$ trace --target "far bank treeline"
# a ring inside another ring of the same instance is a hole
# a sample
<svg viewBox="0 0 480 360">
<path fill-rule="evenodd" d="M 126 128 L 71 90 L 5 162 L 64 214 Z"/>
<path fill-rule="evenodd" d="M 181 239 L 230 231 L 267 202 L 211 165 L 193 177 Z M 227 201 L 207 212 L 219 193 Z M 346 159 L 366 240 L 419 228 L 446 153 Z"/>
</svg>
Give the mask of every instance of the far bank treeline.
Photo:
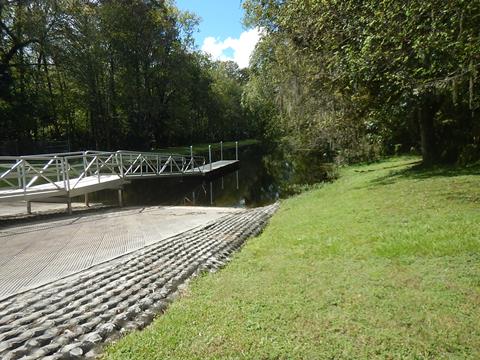
<svg viewBox="0 0 480 360">
<path fill-rule="evenodd" d="M 179 11 L 171 1 L 118 0 L 0 0 L 0 143 L 18 147 L 22 153 L 35 151 L 45 143 L 58 141 L 69 142 L 71 149 L 93 148 L 102 149 L 128 148 L 145 150 L 170 145 L 255 137 L 261 130 L 241 104 L 242 88 L 247 79 L 245 70 L 241 70 L 232 62 L 214 62 L 194 49 L 192 34 L 199 20 L 194 15 Z"/>
<path fill-rule="evenodd" d="M 271 119 L 270 131 L 272 136 L 282 138 L 289 148 L 300 148 L 322 150 L 326 157 L 336 156 L 349 161 L 364 160 L 387 153 L 414 151 L 422 152 L 425 164 L 443 161 L 471 162 L 480 158 L 480 30 L 480 0 L 364 0 L 244 0 L 248 24 L 263 28 L 264 36 L 256 50 L 245 94 L 246 104 L 261 118 Z"/>
</svg>

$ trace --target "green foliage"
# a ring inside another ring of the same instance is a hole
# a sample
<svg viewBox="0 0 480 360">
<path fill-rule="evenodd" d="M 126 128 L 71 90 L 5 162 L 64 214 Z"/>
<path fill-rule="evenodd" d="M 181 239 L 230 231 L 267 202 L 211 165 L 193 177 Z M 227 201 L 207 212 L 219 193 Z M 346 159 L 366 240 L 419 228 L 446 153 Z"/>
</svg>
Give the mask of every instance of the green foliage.
<svg viewBox="0 0 480 360">
<path fill-rule="evenodd" d="M 480 198 L 478 183 L 479 167 L 459 168 L 439 167 L 427 170 L 418 167 L 419 157 L 393 158 L 374 164 L 343 168 L 340 179 L 282 202 L 280 209 L 273 217 L 262 235 L 249 241 L 226 268 L 215 274 L 209 274 L 193 281 L 180 299 L 144 331 L 132 333 L 107 349 L 104 359 L 423 359 L 475 359 L 479 357 L 480 333 L 478 329 L 480 284 L 479 279 L 480 221 L 478 209 Z"/>
<path fill-rule="evenodd" d="M 246 0 L 247 23 L 263 27 L 266 34 L 257 49 L 256 64 L 259 70 L 255 74 L 251 91 L 257 102 L 271 103 L 254 92 L 259 83 L 264 87 L 263 93 L 272 93 L 278 110 L 276 119 L 290 140 L 315 146 L 327 142 L 334 142 L 336 149 L 352 155 L 355 161 L 379 153 L 378 148 L 386 152 L 393 152 L 395 143 L 422 148 L 425 162 L 457 159 L 464 146 L 479 143 L 478 112 L 480 105 L 478 70 L 480 63 L 480 39 L 478 35 L 479 1 L 457 1 L 417 0 L 405 2 L 393 1 L 274 1 Z"/>
<path fill-rule="evenodd" d="M 213 62 L 193 48 L 192 34 L 199 20 L 194 14 L 179 11 L 171 1 L 155 1 L 135 0 L 129 1 L 37 0 L 0 2 L 0 98 L 1 102 L 0 125 L 3 130 L 0 135 L 0 141 L 16 139 L 23 144 L 43 140 L 68 140 L 74 148 L 90 147 L 106 149 L 125 148 L 147 149 L 175 144 L 245 137 L 256 135 L 252 117 L 243 110 L 241 102 L 244 74 L 236 65 Z"/>
</svg>

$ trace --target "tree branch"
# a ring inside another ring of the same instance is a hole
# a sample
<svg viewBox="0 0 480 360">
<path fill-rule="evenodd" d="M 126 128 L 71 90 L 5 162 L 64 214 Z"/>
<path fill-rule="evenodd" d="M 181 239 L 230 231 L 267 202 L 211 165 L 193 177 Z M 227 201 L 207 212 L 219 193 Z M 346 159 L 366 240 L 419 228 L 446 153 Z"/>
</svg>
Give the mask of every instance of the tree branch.
<svg viewBox="0 0 480 360">
<path fill-rule="evenodd" d="M 24 48 L 32 43 L 36 43 L 40 42 L 36 39 L 30 39 L 16 44 L 3 56 L 2 61 L 3 65 L 6 66 L 8 65 L 14 56 L 19 50 Z"/>
</svg>

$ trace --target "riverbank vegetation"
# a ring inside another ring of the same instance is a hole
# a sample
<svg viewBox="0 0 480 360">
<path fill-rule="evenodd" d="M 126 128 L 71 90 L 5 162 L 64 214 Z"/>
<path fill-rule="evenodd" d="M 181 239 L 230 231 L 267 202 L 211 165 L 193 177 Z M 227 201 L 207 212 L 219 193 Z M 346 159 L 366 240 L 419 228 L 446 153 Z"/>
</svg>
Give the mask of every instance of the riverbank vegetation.
<svg viewBox="0 0 480 360">
<path fill-rule="evenodd" d="M 462 169 L 441 167 L 425 170 L 418 166 L 420 158 L 397 158 L 369 165 L 352 166 L 342 169 L 340 179 L 284 201 L 263 234 L 249 242 L 224 270 L 194 280 L 181 298 L 174 302 L 168 310 L 144 331 L 133 333 L 109 348 L 103 359 L 208 359 L 231 358 L 259 359 L 378 358 L 451 358 L 474 359 L 479 358 L 480 277 L 479 258 L 480 244 L 478 166 Z"/>
<path fill-rule="evenodd" d="M 480 158 L 480 76 L 480 38 L 478 32 L 480 5 L 478 1 L 456 1 L 417 0 L 405 2 L 399 1 L 307 1 L 245 0 L 244 5 L 247 11 L 247 23 L 263 29 L 263 36 L 252 59 L 250 79 L 246 86 L 244 101 L 256 115 L 269 123 L 270 136 L 281 139 L 293 149 L 300 148 L 323 149 L 326 154 L 336 154 L 336 159 L 347 162 L 368 160 L 382 155 L 409 151 L 422 153 L 424 164 L 459 161 L 466 163 Z"/>
</svg>

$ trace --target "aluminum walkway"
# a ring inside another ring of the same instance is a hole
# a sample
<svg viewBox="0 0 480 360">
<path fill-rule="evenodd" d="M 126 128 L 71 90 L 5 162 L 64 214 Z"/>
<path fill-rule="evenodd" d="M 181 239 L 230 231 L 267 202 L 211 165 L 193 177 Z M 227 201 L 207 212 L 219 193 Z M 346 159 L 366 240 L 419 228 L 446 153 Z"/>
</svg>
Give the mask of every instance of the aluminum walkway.
<svg viewBox="0 0 480 360">
<path fill-rule="evenodd" d="M 223 151 L 221 161 L 211 162 L 211 151 L 208 164 L 205 157 L 193 156 L 192 152 L 189 156 L 159 153 L 123 151 L 111 152 L 92 151 L 11 157 L 7 156 L 0 156 L 0 201 L 38 201 L 54 198 L 64 198 L 69 202 L 71 198 L 105 189 L 120 189 L 126 183 L 133 179 L 140 179 L 161 177 L 207 176 L 239 165 L 237 149 L 237 160 L 223 160 Z"/>
</svg>

